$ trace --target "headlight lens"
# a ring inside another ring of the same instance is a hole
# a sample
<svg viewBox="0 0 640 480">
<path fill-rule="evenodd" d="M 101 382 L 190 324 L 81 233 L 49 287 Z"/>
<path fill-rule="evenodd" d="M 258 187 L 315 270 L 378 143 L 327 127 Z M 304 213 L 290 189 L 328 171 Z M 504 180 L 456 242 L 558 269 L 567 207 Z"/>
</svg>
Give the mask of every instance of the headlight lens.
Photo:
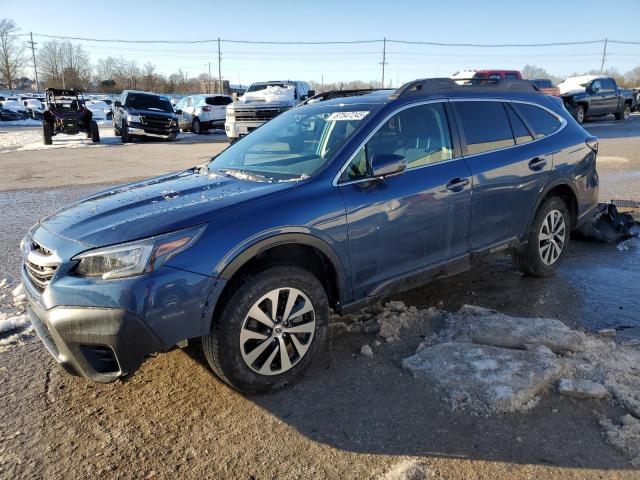
<svg viewBox="0 0 640 480">
<path fill-rule="evenodd" d="M 141 122 L 141 119 L 139 115 L 127 115 L 127 121 L 130 122 Z"/>
<path fill-rule="evenodd" d="M 100 277 L 106 280 L 134 276 L 153 271 L 159 268 L 174 255 L 188 248 L 195 243 L 205 229 L 205 225 L 199 226 L 141 240 L 88 251 L 75 256 L 72 260 L 79 261 L 74 271 L 76 275 L 84 277 Z"/>
</svg>

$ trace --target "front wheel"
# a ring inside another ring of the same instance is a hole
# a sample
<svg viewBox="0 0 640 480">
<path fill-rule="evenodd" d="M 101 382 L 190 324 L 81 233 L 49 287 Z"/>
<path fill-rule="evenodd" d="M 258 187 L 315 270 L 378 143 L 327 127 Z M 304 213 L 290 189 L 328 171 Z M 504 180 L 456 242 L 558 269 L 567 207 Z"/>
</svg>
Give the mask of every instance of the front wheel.
<svg viewBox="0 0 640 480">
<path fill-rule="evenodd" d="M 546 277 L 553 274 L 559 261 L 564 254 L 568 245 L 571 229 L 571 218 L 568 210 L 563 200 L 554 196 L 543 203 L 536 214 L 530 231 L 526 248 L 521 251 L 514 252 L 512 256 L 515 266 L 526 275 L 537 277 Z"/>
<path fill-rule="evenodd" d="M 131 142 L 131 135 L 130 135 L 128 130 L 128 126 L 126 122 L 122 122 L 121 133 L 121 137 L 122 143 L 126 143 Z"/>
<path fill-rule="evenodd" d="M 251 275 L 235 288 L 217 317 L 213 319 L 211 333 L 202 339 L 204 354 L 209 364 L 218 377 L 236 389 L 248 393 L 260 393 L 279 388 L 289 383 L 306 369 L 312 359 L 325 343 L 327 335 L 329 308 L 326 292 L 316 277 L 306 270 L 291 264 L 270 267 Z"/>
<path fill-rule="evenodd" d="M 97 123 L 97 122 L 92 120 L 90 124 L 90 133 L 91 139 L 93 143 L 99 143 L 100 141 L 99 129 Z"/>
</svg>

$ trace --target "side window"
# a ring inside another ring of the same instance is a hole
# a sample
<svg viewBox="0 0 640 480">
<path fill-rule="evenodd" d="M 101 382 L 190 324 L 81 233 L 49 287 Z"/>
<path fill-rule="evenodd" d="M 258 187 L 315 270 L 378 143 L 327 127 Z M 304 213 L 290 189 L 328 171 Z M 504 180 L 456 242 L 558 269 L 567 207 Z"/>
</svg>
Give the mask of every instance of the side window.
<svg viewBox="0 0 640 480">
<path fill-rule="evenodd" d="M 611 92 L 615 91 L 615 85 L 613 80 L 609 78 L 602 80 L 603 89 L 607 92 Z"/>
<path fill-rule="evenodd" d="M 467 154 L 472 155 L 515 145 L 508 117 L 502 102 L 468 101 L 469 102 L 453 102 L 459 114 L 467 145 Z"/>
<path fill-rule="evenodd" d="M 520 118 L 512 108 L 510 105 L 506 105 L 506 109 L 513 132 L 516 144 L 518 145 L 533 141 L 533 138 L 531 134 Z"/>
<path fill-rule="evenodd" d="M 447 117 L 442 103 L 434 103 L 409 108 L 400 112 L 384 123 L 357 154 L 345 171 L 349 181 L 367 176 L 367 160 L 378 154 L 392 154 L 401 155 L 406 159 L 408 169 L 414 168 L 451 159 L 453 155 L 453 150 Z"/>
<path fill-rule="evenodd" d="M 533 105 L 518 103 L 513 103 L 513 105 L 516 110 L 532 129 L 536 139 L 549 135 L 559 130 L 561 126 L 561 122 L 558 118 L 542 108 Z"/>
<path fill-rule="evenodd" d="M 594 92 L 603 90 L 603 86 L 601 81 L 599 80 L 594 80 L 592 83 L 592 87 L 591 87 Z"/>
</svg>

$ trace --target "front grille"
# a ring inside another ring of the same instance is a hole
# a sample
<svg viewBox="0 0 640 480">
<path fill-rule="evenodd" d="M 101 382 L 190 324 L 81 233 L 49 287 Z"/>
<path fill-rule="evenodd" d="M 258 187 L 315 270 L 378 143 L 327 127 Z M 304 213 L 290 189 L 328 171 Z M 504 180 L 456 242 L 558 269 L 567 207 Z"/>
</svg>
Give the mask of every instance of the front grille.
<svg viewBox="0 0 640 480">
<path fill-rule="evenodd" d="M 281 109 L 261 109 L 259 110 L 236 110 L 235 115 L 237 120 L 251 121 L 252 120 L 263 121 L 267 121 L 273 119 L 281 113 Z"/>
<path fill-rule="evenodd" d="M 141 117 L 141 123 L 150 127 L 161 128 L 166 128 L 171 127 L 172 119 L 165 117 L 158 117 L 146 115 Z"/>
<path fill-rule="evenodd" d="M 27 275 L 36 289 L 42 291 L 47 287 L 57 268 L 60 262 L 54 252 L 41 245 L 34 241 L 28 246 L 29 250 L 24 260 L 24 264 Z"/>
</svg>

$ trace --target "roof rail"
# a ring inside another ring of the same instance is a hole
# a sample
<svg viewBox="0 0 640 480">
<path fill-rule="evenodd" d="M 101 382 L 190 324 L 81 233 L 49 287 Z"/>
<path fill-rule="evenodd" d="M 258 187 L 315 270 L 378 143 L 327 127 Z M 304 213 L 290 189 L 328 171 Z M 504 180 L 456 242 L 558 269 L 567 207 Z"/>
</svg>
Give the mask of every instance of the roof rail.
<svg viewBox="0 0 640 480">
<path fill-rule="evenodd" d="M 414 95 L 423 95 L 448 93 L 465 91 L 467 89 L 485 89 L 492 92 L 511 92 L 515 91 L 535 93 L 541 92 L 528 80 L 512 79 L 504 79 L 497 81 L 489 81 L 465 85 L 461 85 L 449 78 L 429 78 L 427 79 L 421 79 L 406 83 L 397 89 L 389 98 L 394 99 L 402 98 Z"/>
<path fill-rule="evenodd" d="M 348 97 L 364 95 L 378 90 L 380 89 L 353 89 L 349 90 L 333 90 L 320 93 L 313 96 L 303 101 L 300 105 L 305 105 L 319 102 L 329 100 L 336 98 Z"/>
</svg>

